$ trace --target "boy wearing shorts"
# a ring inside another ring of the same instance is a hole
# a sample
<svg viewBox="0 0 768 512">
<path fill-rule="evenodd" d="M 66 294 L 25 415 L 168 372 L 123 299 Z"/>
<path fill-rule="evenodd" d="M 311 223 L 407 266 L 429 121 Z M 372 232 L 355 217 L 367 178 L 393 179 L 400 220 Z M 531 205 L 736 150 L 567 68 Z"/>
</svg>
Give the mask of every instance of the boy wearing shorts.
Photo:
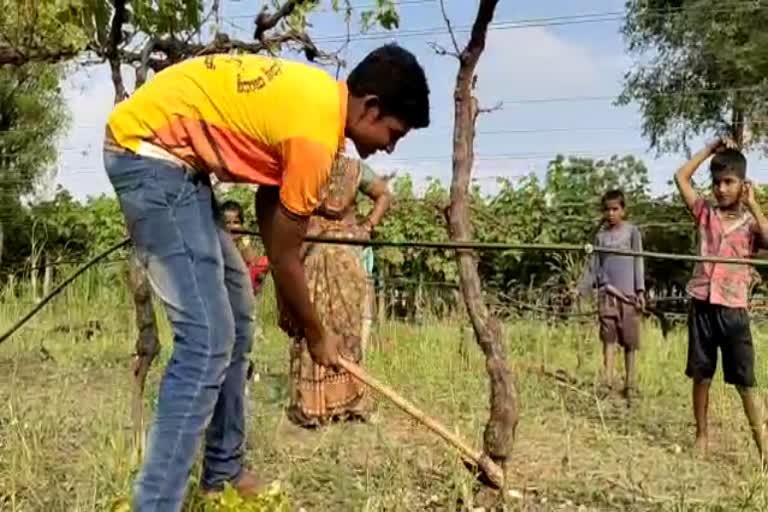
<svg viewBox="0 0 768 512">
<path fill-rule="evenodd" d="M 625 376 L 623 393 L 626 398 L 630 398 L 635 386 L 636 353 L 640 344 L 640 323 L 641 313 L 644 307 L 644 263 L 642 257 L 638 257 L 594 252 L 590 268 L 580 287 L 583 294 L 596 285 L 598 292 L 598 318 L 603 351 L 605 377 L 609 387 L 613 387 L 614 373 L 614 352 L 617 344 L 623 348 L 625 359 Z M 626 212 L 625 196 L 621 190 L 610 190 L 604 194 L 601 200 L 603 217 L 602 224 L 595 238 L 594 245 L 600 247 L 628 250 L 642 251 L 642 237 L 638 228 L 625 220 Z"/>
<path fill-rule="evenodd" d="M 752 269 L 750 265 L 702 262 L 697 264 L 686 289 L 691 301 L 688 322 L 688 350 L 686 374 L 693 382 L 692 396 L 696 428 L 695 448 L 705 455 L 708 449 L 708 431 L 707 418 L 710 385 L 716 369 L 718 348 L 722 355 L 724 382 L 735 386 L 738 392 L 763 464 L 766 458 L 761 416 L 755 400 L 754 351 L 747 308 Z M 675 180 L 683 200 L 693 216 L 699 235 L 699 255 L 704 256 L 750 258 L 759 244 L 764 246 L 768 230 L 768 222 L 755 198 L 753 186 L 746 178 L 746 159 L 729 139 L 717 139 L 696 154 L 677 171 Z M 692 185 L 692 176 L 701 164 L 711 156 L 710 167 L 714 204 L 699 196 Z"/>
</svg>

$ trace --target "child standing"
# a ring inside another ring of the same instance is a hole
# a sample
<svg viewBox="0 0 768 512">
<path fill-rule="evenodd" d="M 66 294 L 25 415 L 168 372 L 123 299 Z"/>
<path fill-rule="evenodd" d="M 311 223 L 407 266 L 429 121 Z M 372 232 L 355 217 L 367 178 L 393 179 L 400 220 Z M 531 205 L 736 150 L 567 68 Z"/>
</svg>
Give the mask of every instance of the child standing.
<svg viewBox="0 0 768 512">
<path fill-rule="evenodd" d="M 629 399 L 634 388 L 636 352 L 639 348 L 640 336 L 640 313 L 644 307 L 644 265 L 641 257 L 601 253 L 595 252 L 589 270 L 582 280 L 580 287 L 582 294 L 587 294 L 588 290 L 596 286 L 598 290 L 598 317 L 600 328 L 600 337 L 603 345 L 604 367 L 606 381 L 612 388 L 614 377 L 614 352 L 616 344 L 623 346 L 625 358 L 625 377 L 623 394 Z M 638 228 L 625 220 L 626 211 L 625 196 L 621 190 L 610 190 L 604 194 L 601 200 L 603 220 L 594 242 L 595 246 L 616 249 L 642 251 L 642 238 Z"/>
<path fill-rule="evenodd" d="M 734 385 L 740 396 L 756 444 L 764 465 L 766 458 L 765 444 L 762 433 L 761 414 L 757 407 L 754 395 L 754 351 L 747 308 L 748 292 L 752 275 L 752 267 L 747 264 L 698 263 L 686 288 L 691 301 L 688 323 L 689 338 L 686 373 L 693 381 L 693 406 L 696 424 L 696 448 L 706 455 L 708 447 L 707 415 L 710 383 L 716 369 L 718 347 L 721 351 L 724 379 L 726 383 Z M 696 154 L 676 172 L 675 181 L 685 203 L 693 215 L 699 236 L 699 255 L 706 256 L 750 258 L 759 242 L 764 245 L 768 231 L 768 222 L 755 198 L 753 187 L 746 179 L 746 159 L 729 139 L 717 139 Z M 715 205 L 698 196 L 691 182 L 692 176 L 701 164 L 709 158 Z"/>
<path fill-rule="evenodd" d="M 254 293 L 254 310 L 258 312 L 261 288 L 269 271 L 269 262 L 266 256 L 259 256 L 253 246 L 250 237 L 232 231 L 242 230 L 244 225 L 244 215 L 242 207 L 238 202 L 229 200 L 221 205 L 221 214 L 225 229 L 229 232 L 248 269 Z M 253 326 L 253 342 L 261 341 L 262 337 L 261 322 L 255 322 Z M 250 360 L 247 371 L 249 381 L 254 375 L 254 363 Z"/>
<path fill-rule="evenodd" d="M 241 205 L 235 201 L 227 201 L 221 205 L 221 209 L 224 225 L 226 229 L 231 235 L 240 253 L 248 268 L 252 283 L 254 294 L 257 298 L 262 285 L 269 271 L 269 264 L 268 259 L 265 255 L 259 256 L 254 248 L 250 237 L 232 232 L 234 231 L 243 230 L 244 216 Z"/>
</svg>

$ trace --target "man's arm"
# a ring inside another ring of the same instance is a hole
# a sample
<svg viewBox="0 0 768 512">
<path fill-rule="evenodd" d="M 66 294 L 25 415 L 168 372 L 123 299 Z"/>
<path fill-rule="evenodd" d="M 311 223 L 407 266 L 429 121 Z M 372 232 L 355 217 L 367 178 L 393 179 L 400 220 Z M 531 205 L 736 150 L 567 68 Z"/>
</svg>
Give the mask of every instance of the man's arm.
<svg viewBox="0 0 768 512">
<path fill-rule="evenodd" d="M 280 203 L 278 187 L 260 187 L 257 193 L 256 204 L 258 222 L 265 246 L 277 292 L 288 312 L 303 329 L 305 337 L 310 347 L 322 345 L 324 338 L 324 330 L 309 297 L 304 270 L 300 258 L 300 249 L 306 232 L 308 219 L 291 213 Z"/>
<path fill-rule="evenodd" d="M 684 164 L 678 170 L 675 175 L 675 182 L 680 193 L 688 209 L 693 212 L 698 195 L 693 187 L 692 181 L 692 177 L 701 164 L 716 152 L 719 148 L 723 146 L 723 141 L 719 138 L 712 142 L 695 154 Z"/>
<path fill-rule="evenodd" d="M 259 224 L 267 229 L 265 243 L 268 258 L 272 266 L 272 274 L 278 291 L 288 312 L 301 328 L 306 339 L 308 351 L 315 362 L 323 366 L 338 366 L 340 340 L 339 336 L 325 331 L 310 299 L 301 256 L 301 250 L 308 227 L 309 219 L 320 203 L 322 194 L 328 182 L 335 149 L 313 138 L 295 137 L 281 141 L 279 148 L 282 171 L 282 181 L 279 188 L 271 187 L 264 192 L 262 214 L 265 222 Z"/>
</svg>

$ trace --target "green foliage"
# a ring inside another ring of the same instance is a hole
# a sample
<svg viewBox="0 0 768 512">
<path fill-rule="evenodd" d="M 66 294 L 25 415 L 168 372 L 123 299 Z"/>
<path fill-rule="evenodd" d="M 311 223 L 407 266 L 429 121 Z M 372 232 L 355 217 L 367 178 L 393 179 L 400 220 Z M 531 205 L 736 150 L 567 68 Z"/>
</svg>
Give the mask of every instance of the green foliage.
<svg viewBox="0 0 768 512">
<path fill-rule="evenodd" d="M 69 192 L 60 188 L 53 199 L 36 204 L 31 209 L 30 214 L 32 233 L 37 244 L 43 246 L 50 259 L 54 260 L 61 259 L 71 260 L 80 258 L 84 259 L 104 250 L 120 239 L 126 237 L 122 214 L 116 199 L 105 196 L 90 198 L 84 203 L 76 201 Z"/>
<path fill-rule="evenodd" d="M 0 34 L 2 34 L 2 46 L 8 46 L 26 53 L 42 53 L 54 55 L 67 52 L 74 53 L 85 49 L 88 41 L 83 25 L 83 21 L 87 7 L 91 4 L 101 4 L 101 2 L 78 0 L 3 0 L 0 4 Z"/>
<path fill-rule="evenodd" d="M 197 32 L 203 23 L 205 3 L 198 0 L 134 0 L 130 2 L 131 16 L 132 21 L 139 32 L 157 37 L 165 35 L 174 36 L 181 36 Z"/>
<path fill-rule="evenodd" d="M 15 196 L 27 194 L 33 191 L 40 178 L 51 168 L 56 158 L 55 139 L 67 125 L 68 118 L 58 84 L 59 72 L 55 67 L 35 65 L 16 69 L 8 68 L 0 69 L 0 168 L 3 172 L 0 176 L 3 191 L 9 191 Z"/>
<path fill-rule="evenodd" d="M 27 219 L 22 201 L 35 192 L 37 186 L 50 175 L 56 160 L 56 139 L 67 124 L 68 119 L 58 85 L 59 72 L 54 66 L 31 65 L 15 69 L 9 68 L 0 69 L 0 223 L 4 228 L 5 235 L 4 260 L 13 260 L 14 256 L 23 252 L 27 230 Z"/>
<path fill-rule="evenodd" d="M 207 498 L 204 502 L 200 512 L 289 512 L 293 510 L 286 494 L 278 481 L 272 483 L 268 490 L 253 498 L 245 499 L 240 496 L 235 489 L 228 484 L 222 493 L 211 498 Z"/>
<path fill-rule="evenodd" d="M 274 481 L 267 490 L 254 497 L 245 499 L 229 484 L 225 484 L 223 492 L 204 497 L 191 504 L 188 508 L 193 512 L 291 512 L 293 509 L 286 493 L 279 481 Z M 114 502 L 110 508 L 110 512 L 130 512 L 130 503 L 128 498 L 120 498 Z"/>
<path fill-rule="evenodd" d="M 388 30 L 399 28 L 399 14 L 396 7 L 396 3 L 391 0 L 377 0 L 374 4 L 374 9 L 361 12 L 361 24 L 364 31 L 369 29 L 377 24 Z"/>
<path fill-rule="evenodd" d="M 689 254 L 695 253 L 695 232 L 688 213 L 677 195 L 652 198 L 648 189 L 648 172 L 643 163 L 631 157 L 596 160 L 557 156 L 550 163 L 543 181 L 532 174 L 515 182 L 500 180 L 493 195 L 482 195 L 476 186 L 471 192 L 471 218 L 474 240 L 483 242 L 583 244 L 592 240 L 600 222 L 600 195 L 608 189 L 621 187 L 626 193 L 629 219 L 640 227 L 647 250 Z M 89 199 L 84 204 L 75 200 L 65 190 L 59 190 L 53 199 L 35 204 L 24 210 L 30 231 L 20 255 L 28 259 L 34 247 L 43 253 L 46 261 L 87 259 L 125 236 L 122 216 L 116 199 L 104 196 Z M 482 282 L 489 291 L 506 291 L 512 288 L 572 288 L 587 259 L 583 254 L 563 254 L 552 252 L 478 251 L 477 255 Z M 421 193 L 416 193 L 411 177 L 404 173 L 390 184 L 394 197 L 392 208 L 374 233 L 374 239 L 443 241 L 448 238 L 445 214 L 449 201 L 449 191 L 438 180 L 429 180 Z M 453 251 L 422 248 L 375 248 L 375 274 L 389 279 L 400 278 L 411 281 L 459 283 Z M 649 285 L 664 293 L 681 290 L 690 275 L 690 265 L 679 264 L 671 265 L 664 261 L 646 260 Z M 253 191 L 249 186 L 220 187 L 216 192 L 218 203 L 233 199 L 243 207 L 246 228 L 256 229 Z M 368 200 L 362 200 L 361 215 L 372 207 Z"/>
<path fill-rule="evenodd" d="M 626 76 L 624 89 L 618 103 L 625 104 L 634 101 L 639 102 L 644 122 L 644 132 L 652 146 L 660 150 L 676 150 L 687 146 L 686 141 L 693 136 L 722 129 L 739 121 L 742 115 L 755 143 L 764 141 L 768 132 L 764 121 L 768 108 L 764 100 L 768 88 L 764 78 L 768 72 L 765 50 L 768 37 L 765 27 L 768 22 L 768 6 L 763 2 L 746 2 L 742 0 L 724 0 L 717 3 L 706 0 L 631 0 L 627 2 L 628 15 L 623 30 L 629 50 L 638 57 L 638 63 Z"/>
</svg>

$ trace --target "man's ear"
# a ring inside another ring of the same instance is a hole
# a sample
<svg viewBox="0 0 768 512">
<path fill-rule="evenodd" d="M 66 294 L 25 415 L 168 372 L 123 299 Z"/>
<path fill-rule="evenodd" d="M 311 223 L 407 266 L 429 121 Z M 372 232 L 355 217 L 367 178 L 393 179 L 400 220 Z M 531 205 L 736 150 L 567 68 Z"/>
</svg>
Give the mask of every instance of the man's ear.
<svg viewBox="0 0 768 512">
<path fill-rule="evenodd" d="M 378 96 L 374 95 L 366 95 L 363 101 L 364 111 L 363 116 L 378 119 L 381 117 L 381 102 Z"/>
</svg>

